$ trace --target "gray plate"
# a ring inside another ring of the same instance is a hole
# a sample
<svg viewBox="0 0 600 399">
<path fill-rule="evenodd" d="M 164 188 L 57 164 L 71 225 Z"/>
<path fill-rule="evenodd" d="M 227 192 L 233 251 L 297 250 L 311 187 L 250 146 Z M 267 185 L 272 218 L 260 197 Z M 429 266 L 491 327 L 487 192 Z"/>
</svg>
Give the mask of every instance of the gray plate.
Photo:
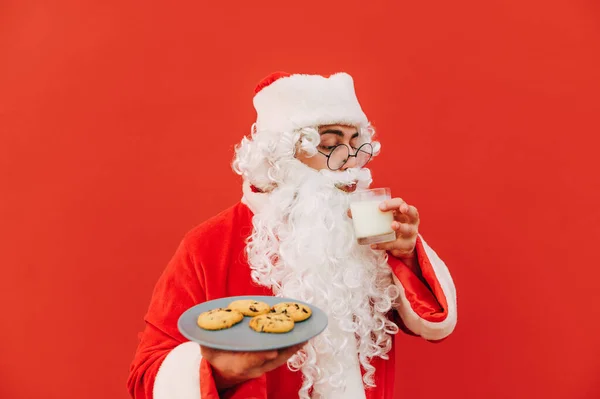
<svg viewBox="0 0 600 399">
<path fill-rule="evenodd" d="M 305 342 L 323 332 L 328 323 L 327 315 L 320 309 L 308 303 L 289 298 L 284 298 L 269 296 L 237 296 L 217 299 L 199 304 L 185 311 L 178 320 L 178 328 L 184 337 L 199 344 L 210 348 L 231 351 L 259 351 L 280 349 Z M 220 307 L 226 308 L 231 302 L 240 299 L 251 299 L 266 302 L 270 307 L 280 302 L 296 302 L 304 304 L 311 308 L 312 314 L 310 318 L 302 322 L 295 323 L 294 329 L 287 333 L 276 334 L 256 332 L 249 327 L 250 317 L 244 317 L 243 321 L 228 329 L 216 331 L 205 330 L 197 326 L 197 318 L 201 313 Z"/>
</svg>

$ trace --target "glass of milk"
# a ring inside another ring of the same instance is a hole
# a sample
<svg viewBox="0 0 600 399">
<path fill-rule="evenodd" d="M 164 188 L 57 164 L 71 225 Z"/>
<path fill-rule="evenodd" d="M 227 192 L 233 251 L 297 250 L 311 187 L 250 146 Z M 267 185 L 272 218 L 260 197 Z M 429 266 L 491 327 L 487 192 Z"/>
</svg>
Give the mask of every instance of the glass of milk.
<svg viewBox="0 0 600 399">
<path fill-rule="evenodd" d="M 394 241 L 396 239 L 396 235 L 392 228 L 392 223 L 394 219 L 393 211 L 388 211 L 384 212 L 379 209 L 379 205 L 384 201 L 391 198 L 391 190 L 388 188 L 377 188 L 375 189 L 362 190 L 352 193 L 350 199 L 350 206 L 354 228 L 358 244 L 365 245 Z"/>
</svg>

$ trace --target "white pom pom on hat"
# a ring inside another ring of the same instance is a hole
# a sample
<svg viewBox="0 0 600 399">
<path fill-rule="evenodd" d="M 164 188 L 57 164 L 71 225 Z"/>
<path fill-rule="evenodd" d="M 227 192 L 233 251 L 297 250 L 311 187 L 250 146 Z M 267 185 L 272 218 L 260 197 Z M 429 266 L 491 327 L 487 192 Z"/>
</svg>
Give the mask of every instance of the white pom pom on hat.
<svg viewBox="0 0 600 399">
<path fill-rule="evenodd" d="M 285 72 L 275 72 L 264 78 L 256 87 L 253 102 L 257 114 L 256 127 L 258 131 L 281 132 L 289 132 L 303 128 L 334 124 L 338 124 L 364 127 L 368 127 L 368 119 L 362 110 L 357 98 L 355 91 L 353 78 L 347 73 L 336 73 L 328 77 L 319 75 L 293 74 Z"/>
</svg>

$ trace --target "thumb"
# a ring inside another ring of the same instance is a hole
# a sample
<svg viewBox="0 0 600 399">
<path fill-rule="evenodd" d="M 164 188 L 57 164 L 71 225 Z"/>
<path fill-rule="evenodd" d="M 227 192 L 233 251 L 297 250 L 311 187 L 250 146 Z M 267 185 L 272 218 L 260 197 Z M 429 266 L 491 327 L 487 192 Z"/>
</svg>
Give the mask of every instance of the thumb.
<svg viewBox="0 0 600 399">
<path fill-rule="evenodd" d="M 278 355 L 278 351 L 274 351 L 269 351 L 264 353 L 264 359 L 267 360 L 271 360 L 275 359 Z"/>
<path fill-rule="evenodd" d="M 278 351 L 265 351 L 263 352 L 259 352 L 249 353 L 246 361 L 246 365 L 248 372 L 248 376 L 252 378 L 256 378 L 264 373 L 265 373 L 265 365 L 269 364 L 275 361 L 279 355 L 278 356 Z"/>
<path fill-rule="evenodd" d="M 274 350 L 271 351 L 265 351 L 256 353 L 256 356 L 259 360 L 260 358 L 259 363 L 261 363 L 275 359 L 278 355 L 278 351 Z"/>
</svg>

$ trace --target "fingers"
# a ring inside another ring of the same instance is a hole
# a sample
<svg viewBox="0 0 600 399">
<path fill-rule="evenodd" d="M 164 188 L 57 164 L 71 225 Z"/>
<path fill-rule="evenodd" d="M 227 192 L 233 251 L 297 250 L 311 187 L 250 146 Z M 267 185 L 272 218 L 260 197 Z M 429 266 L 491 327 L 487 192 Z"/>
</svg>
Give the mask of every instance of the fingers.
<svg viewBox="0 0 600 399">
<path fill-rule="evenodd" d="M 218 355 L 224 351 L 222 351 L 210 348 L 204 346 L 200 346 L 201 353 L 202 357 L 208 360 L 212 359 L 218 356 Z"/>
<path fill-rule="evenodd" d="M 269 366 L 275 362 L 276 362 L 280 355 L 278 351 L 274 351 L 258 352 L 249 353 L 245 363 L 242 367 L 246 371 L 243 373 L 246 377 L 251 378 L 256 378 L 270 370 Z"/>
<path fill-rule="evenodd" d="M 252 378 L 256 378 L 267 372 L 274 370 L 287 362 L 289 358 L 301 349 L 307 343 L 305 342 L 294 346 L 278 350 L 255 352 L 232 352 L 212 349 L 201 346 L 201 352 L 203 357 L 210 363 L 217 378 L 221 386 L 228 387 Z"/>
<path fill-rule="evenodd" d="M 392 222 L 392 228 L 397 234 L 398 235 L 405 238 L 410 238 L 418 234 L 418 228 L 415 224 L 405 223 L 401 223 L 397 221 L 393 221 L 395 222 Z"/>
<path fill-rule="evenodd" d="M 384 243 L 372 244 L 370 248 L 377 250 L 383 250 L 390 251 L 395 256 L 404 256 L 412 253 L 416 244 L 416 238 L 418 234 L 418 225 L 407 223 L 401 223 L 397 221 L 393 221 L 391 226 L 396 234 L 396 240 Z"/>
<path fill-rule="evenodd" d="M 386 200 L 381 203 L 379 208 L 383 211 L 398 210 L 402 213 L 404 213 L 408 212 L 408 206 L 405 201 L 400 198 L 391 198 L 393 199 Z"/>
<path fill-rule="evenodd" d="M 280 354 L 276 349 L 272 351 L 252 352 L 247 353 L 247 356 L 245 356 L 244 368 L 253 369 L 259 371 L 258 375 L 263 374 L 259 370 L 261 369 L 266 365 L 272 362 L 278 358 Z"/>
<path fill-rule="evenodd" d="M 279 354 L 278 351 L 274 350 L 273 351 L 259 352 L 258 358 L 262 358 L 263 362 L 270 361 L 277 358 Z"/>
<path fill-rule="evenodd" d="M 407 257 L 412 255 L 414 251 L 415 245 L 413 240 L 397 240 L 393 242 L 374 244 L 370 245 L 372 249 L 389 251 L 393 256 L 398 257 Z"/>
<path fill-rule="evenodd" d="M 395 198 L 383 201 L 379 207 L 381 211 L 395 211 L 395 219 L 399 221 L 404 223 L 409 222 L 414 223 L 418 222 L 419 218 L 419 214 L 417 208 L 413 206 L 407 204 L 403 199 L 399 198 Z"/>
<path fill-rule="evenodd" d="M 419 214 L 417 208 L 413 206 L 408 206 L 408 210 L 406 213 L 412 223 L 418 222 L 419 220 Z"/>
<path fill-rule="evenodd" d="M 373 244 L 371 246 L 372 249 L 380 250 L 384 250 L 388 251 L 397 250 L 410 252 L 413 248 L 413 247 L 408 240 L 395 240 L 397 241 L 383 243 Z M 401 244 L 405 242 L 407 244 Z"/>
<path fill-rule="evenodd" d="M 229 363 L 234 359 L 236 364 L 230 364 L 234 370 L 244 370 L 258 368 L 262 367 L 263 365 L 276 359 L 277 359 L 280 354 L 277 350 L 253 352 L 232 352 L 213 349 L 201 346 L 201 355 L 211 364 L 215 363 L 218 366 Z"/>
<path fill-rule="evenodd" d="M 261 374 L 271 371 L 279 367 L 287 362 L 289 358 L 301 349 L 305 344 L 300 344 L 291 347 L 280 350 L 278 356 L 272 360 L 264 363 L 260 370 Z"/>
<path fill-rule="evenodd" d="M 300 350 L 301 350 L 304 345 L 304 343 L 302 344 L 294 345 L 294 346 L 280 350 L 279 355 L 275 361 L 282 361 L 282 363 L 284 363 L 292 356 Z"/>
</svg>

